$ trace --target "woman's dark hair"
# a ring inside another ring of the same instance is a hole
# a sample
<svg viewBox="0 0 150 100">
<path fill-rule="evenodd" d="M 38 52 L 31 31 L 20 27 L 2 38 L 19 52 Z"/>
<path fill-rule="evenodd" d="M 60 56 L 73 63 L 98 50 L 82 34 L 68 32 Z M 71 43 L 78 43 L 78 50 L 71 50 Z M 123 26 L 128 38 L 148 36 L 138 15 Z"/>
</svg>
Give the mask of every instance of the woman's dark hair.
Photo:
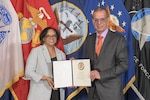
<svg viewBox="0 0 150 100">
<path fill-rule="evenodd" d="M 41 31 L 40 38 L 41 44 L 45 43 L 44 42 L 43 39 L 47 34 L 48 30 L 52 29 L 53 30 L 55 31 L 57 40 L 56 44 L 57 44 L 60 36 L 59 32 L 54 28 L 52 27 L 47 27 Z"/>
</svg>

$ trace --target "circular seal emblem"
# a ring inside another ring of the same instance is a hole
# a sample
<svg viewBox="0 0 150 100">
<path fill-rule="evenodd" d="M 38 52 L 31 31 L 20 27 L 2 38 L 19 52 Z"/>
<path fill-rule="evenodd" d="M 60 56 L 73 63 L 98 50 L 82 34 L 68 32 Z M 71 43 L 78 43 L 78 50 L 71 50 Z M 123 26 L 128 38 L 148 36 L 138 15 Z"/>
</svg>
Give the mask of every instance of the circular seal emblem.
<svg viewBox="0 0 150 100">
<path fill-rule="evenodd" d="M 148 42 L 149 40 L 150 42 L 150 34 L 149 30 L 150 22 L 149 24 L 150 16 L 150 8 L 144 8 L 136 12 L 136 14 L 134 14 L 134 15 L 131 22 L 132 26 L 132 33 L 134 37 L 138 40 L 141 40 L 142 37 L 142 40 L 144 40 Z"/>
<path fill-rule="evenodd" d="M 72 52 L 76 52 L 82 45 L 83 44 L 88 33 L 87 30 L 87 21 L 85 16 L 81 10 L 76 6 L 73 4 L 66 1 L 61 1 L 63 2 L 59 2 L 53 5 L 52 4 L 52 8 L 57 19 L 57 21 L 59 24 L 59 28 L 61 36 L 63 41 L 65 53 L 68 55 L 74 53 Z"/>
<path fill-rule="evenodd" d="M 1 27 L 0 34 L 0 44 L 2 44 L 2 43 L 5 39 L 7 36 L 7 35 L 10 31 L 10 29 L 6 28 L 3 27 L 7 27 L 5 26 L 10 25 L 12 22 L 12 15 L 11 17 L 10 13 L 5 6 L 1 5 L 0 6 L 0 29 Z M 3 29 L 2 30 L 2 28 L 3 28 Z"/>
<path fill-rule="evenodd" d="M 83 68 L 85 67 L 83 62 L 80 62 L 78 65 L 78 69 L 81 70 L 85 69 Z"/>
<path fill-rule="evenodd" d="M 34 34 L 34 27 L 33 29 L 32 24 L 29 19 L 25 18 L 23 18 L 19 21 L 20 29 L 20 35 L 22 43 L 22 44 L 26 44 L 30 42 L 31 41 Z"/>
<path fill-rule="evenodd" d="M 9 11 L 8 12 L 7 8 L 2 5 L 0 5 L 0 15 L 1 21 L 0 19 L 1 22 L 0 27 L 5 27 L 3 26 L 10 25 L 12 22 L 12 18 Z"/>
</svg>

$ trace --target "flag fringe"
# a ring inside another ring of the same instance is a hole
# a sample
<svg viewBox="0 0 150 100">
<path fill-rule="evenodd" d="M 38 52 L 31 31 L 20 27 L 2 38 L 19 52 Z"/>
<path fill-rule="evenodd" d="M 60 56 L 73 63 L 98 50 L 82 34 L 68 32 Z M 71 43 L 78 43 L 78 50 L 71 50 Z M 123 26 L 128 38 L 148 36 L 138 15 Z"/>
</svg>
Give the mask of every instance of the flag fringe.
<svg viewBox="0 0 150 100">
<path fill-rule="evenodd" d="M 0 92 L 0 97 L 2 97 L 6 89 L 10 88 L 13 84 L 19 80 L 19 76 L 20 77 L 24 75 L 24 71 L 22 71 L 18 73 L 18 75 L 11 80 L 6 84 L 5 85 L 3 88 Z"/>
<path fill-rule="evenodd" d="M 80 87 L 74 91 L 68 96 L 66 100 L 72 100 L 73 96 L 74 97 L 79 93 L 81 93 L 79 92 L 85 88 L 88 94 L 88 88 L 86 87 Z"/>
<path fill-rule="evenodd" d="M 135 81 L 135 74 L 128 83 L 123 90 L 123 93 L 124 95 L 127 91 L 132 85 Z"/>
</svg>

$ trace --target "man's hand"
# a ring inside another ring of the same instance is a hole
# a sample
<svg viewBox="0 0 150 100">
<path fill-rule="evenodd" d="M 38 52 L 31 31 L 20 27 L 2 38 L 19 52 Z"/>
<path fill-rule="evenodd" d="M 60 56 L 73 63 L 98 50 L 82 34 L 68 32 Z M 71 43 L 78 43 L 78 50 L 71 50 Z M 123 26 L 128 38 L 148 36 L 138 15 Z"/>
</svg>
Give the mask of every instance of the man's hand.
<svg viewBox="0 0 150 100">
<path fill-rule="evenodd" d="M 100 79 L 100 73 L 96 70 L 92 70 L 90 73 L 90 77 L 93 82 L 95 79 Z"/>
</svg>

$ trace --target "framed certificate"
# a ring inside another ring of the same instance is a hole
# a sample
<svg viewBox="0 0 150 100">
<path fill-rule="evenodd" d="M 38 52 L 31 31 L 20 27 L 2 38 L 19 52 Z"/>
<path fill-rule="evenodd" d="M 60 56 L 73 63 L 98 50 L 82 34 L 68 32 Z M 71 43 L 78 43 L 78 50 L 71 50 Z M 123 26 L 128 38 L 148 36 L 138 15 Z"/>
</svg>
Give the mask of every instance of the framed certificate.
<svg viewBox="0 0 150 100">
<path fill-rule="evenodd" d="M 53 68 L 54 82 L 54 86 L 55 88 L 59 88 L 73 86 L 91 86 L 90 73 L 90 60 L 88 59 L 79 59 L 81 60 L 77 59 L 79 60 L 73 60 L 57 61 L 53 61 Z"/>
</svg>

